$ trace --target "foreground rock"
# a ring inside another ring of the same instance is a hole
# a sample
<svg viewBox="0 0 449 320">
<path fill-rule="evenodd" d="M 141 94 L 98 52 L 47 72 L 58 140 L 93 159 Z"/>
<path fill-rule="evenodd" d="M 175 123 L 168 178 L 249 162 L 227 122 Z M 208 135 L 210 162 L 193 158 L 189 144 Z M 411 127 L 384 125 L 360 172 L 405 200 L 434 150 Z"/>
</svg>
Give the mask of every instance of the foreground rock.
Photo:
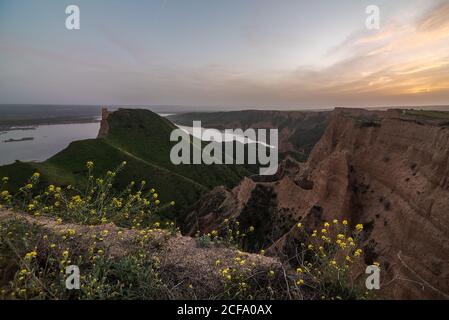
<svg viewBox="0 0 449 320">
<path fill-rule="evenodd" d="M 271 281 L 283 285 L 285 275 L 283 265 L 276 259 L 255 254 L 243 253 L 235 249 L 215 247 L 202 248 L 198 246 L 195 239 L 171 233 L 165 230 L 155 229 L 145 233 L 148 237 L 145 243 L 145 249 L 154 258 L 160 260 L 160 275 L 164 282 L 171 285 L 169 298 L 181 297 L 186 293 L 180 292 L 178 296 L 176 291 L 178 287 L 183 288 L 190 287 L 194 288 L 196 299 L 207 299 L 222 298 L 224 283 L 223 277 L 219 272 L 220 268 L 235 265 L 235 258 L 239 257 L 246 260 L 246 265 L 255 265 L 249 277 L 255 281 L 261 281 L 261 285 L 270 271 L 274 271 L 276 276 Z M 11 219 L 19 219 L 31 225 L 36 225 L 42 228 L 46 234 L 64 234 L 69 230 L 75 230 L 76 236 L 72 245 L 77 251 L 85 254 L 94 237 L 105 233 L 106 229 L 108 235 L 103 237 L 101 245 L 105 255 L 115 259 L 118 259 L 134 252 L 141 246 L 142 231 L 120 228 L 112 224 L 97 226 L 89 226 L 70 223 L 61 223 L 54 219 L 46 217 L 34 217 L 27 214 L 15 213 L 8 211 L 0 211 L 0 221 Z M 217 267 L 217 260 L 221 262 Z"/>
</svg>

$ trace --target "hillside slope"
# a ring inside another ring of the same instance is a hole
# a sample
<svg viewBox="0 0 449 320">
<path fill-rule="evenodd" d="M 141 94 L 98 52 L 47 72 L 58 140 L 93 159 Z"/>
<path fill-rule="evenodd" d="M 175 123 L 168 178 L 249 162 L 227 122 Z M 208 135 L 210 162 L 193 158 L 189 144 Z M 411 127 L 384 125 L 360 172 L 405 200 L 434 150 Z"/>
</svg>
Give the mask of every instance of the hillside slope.
<svg viewBox="0 0 449 320">
<path fill-rule="evenodd" d="M 247 178 L 235 189 L 218 188 L 198 202 L 191 214 L 191 234 L 198 228 L 206 231 L 217 227 L 214 223 L 230 216 L 237 217 L 242 221 L 252 221 L 257 230 L 263 230 L 259 242 L 250 244 L 256 251 L 261 246 L 269 247 L 272 254 L 291 257 L 299 245 L 293 225 L 300 220 L 309 230 L 320 229 L 324 221 L 348 219 L 350 228 L 361 222 L 364 226 L 364 258 L 367 265 L 379 260 L 384 268 L 382 295 L 391 298 L 449 298 L 449 129 L 447 121 L 444 117 L 404 111 L 372 112 L 361 110 L 336 109 L 332 115 L 328 128 L 320 141 L 313 150 L 306 165 L 290 161 L 283 163 L 284 173 L 276 182 L 255 182 Z"/>
<path fill-rule="evenodd" d="M 244 253 L 235 248 L 217 247 L 199 247 L 195 239 L 161 229 L 140 230 L 120 228 L 113 224 L 90 226 L 72 223 L 62 223 L 51 217 L 34 217 L 28 214 L 8 211 L 0 209 L 0 226 L 13 222 L 39 230 L 40 240 L 44 234 L 46 238 L 60 237 L 69 230 L 76 235 L 64 243 L 64 249 L 87 258 L 92 247 L 95 237 L 101 234 L 103 238 L 96 249 L 104 251 L 103 256 L 117 262 L 124 258 L 135 255 L 143 245 L 149 261 L 158 261 L 157 272 L 161 278 L 157 279 L 165 284 L 166 288 L 155 295 L 154 299 L 223 299 L 226 295 L 225 289 L 230 290 L 227 286 L 225 279 L 219 271 L 223 268 L 216 264 L 218 260 L 223 265 L 234 265 L 236 257 L 243 259 L 250 265 L 254 267 L 248 275 L 248 284 L 252 283 L 260 285 L 266 285 L 268 272 L 276 272 L 277 276 L 270 280 L 277 286 L 282 287 L 284 283 L 283 274 L 284 270 L 280 260 L 256 254 Z M 4 265 L 2 260 L 0 266 L 0 288 L 7 287 L 7 277 L 13 275 L 14 262 Z M 48 251 L 48 244 L 43 241 L 37 241 L 35 249 L 39 253 Z M 141 292 L 139 297 L 125 296 L 125 299 L 140 299 L 148 292 Z M 152 285 L 156 287 L 159 283 L 147 283 L 142 285 L 142 289 Z M 130 274 L 125 285 L 129 285 L 133 279 L 134 274 Z M 82 283 L 83 291 L 90 285 L 87 281 Z M 103 274 L 112 274 L 112 270 L 104 269 Z M 101 273 L 93 280 L 100 282 Z M 86 263 L 82 272 L 86 272 Z M 142 231 L 146 236 L 143 241 Z M 139 266 L 143 270 L 147 266 Z M 290 269 L 290 276 L 294 274 Z M 149 281 L 155 279 L 145 279 Z"/>
<path fill-rule="evenodd" d="M 170 133 L 175 127 L 171 122 L 148 110 L 121 109 L 107 115 L 107 133 L 101 138 L 73 142 L 64 150 L 42 163 L 25 163 L 17 162 L 11 165 L 0 167 L 0 176 L 10 176 L 12 186 L 17 188 L 30 176 L 36 171 L 41 172 L 43 183 L 54 183 L 78 186 L 82 185 L 86 178 L 85 162 L 90 161 L 95 161 L 95 174 L 100 175 L 126 161 L 127 165 L 125 169 L 117 178 L 117 187 L 122 188 L 132 180 L 139 182 L 143 179 L 147 181 L 148 188 L 156 188 L 161 195 L 161 202 L 176 201 L 175 212 L 169 212 L 170 218 L 177 218 L 182 220 L 184 210 L 192 204 L 202 195 L 215 186 L 220 185 L 233 186 L 237 184 L 243 176 L 250 174 L 243 166 L 211 165 L 173 165 L 170 160 L 170 151 L 175 142 L 170 142 Z"/>
</svg>

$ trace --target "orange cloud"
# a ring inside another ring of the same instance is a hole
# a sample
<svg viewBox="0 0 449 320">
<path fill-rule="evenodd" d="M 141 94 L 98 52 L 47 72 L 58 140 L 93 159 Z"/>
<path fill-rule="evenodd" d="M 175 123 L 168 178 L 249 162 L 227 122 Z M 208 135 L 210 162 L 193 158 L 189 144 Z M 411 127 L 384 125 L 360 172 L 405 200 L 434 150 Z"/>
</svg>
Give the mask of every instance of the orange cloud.
<svg viewBox="0 0 449 320">
<path fill-rule="evenodd" d="M 359 104 L 364 101 L 381 102 L 388 98 L 396 97 L 393 101 L 408 101 L 412 103 L 417 96 L 422 95 L 431 103 L 433 94 L 438 97 L 438 101 L 446 99 L 449 103 L 449 3 L 447 2 L 431 10 L 428 14 L 412 23 L 404 24 L 393 21 L 387 23 L 385 27 L 374 33 L 360 34 L 353 37 L 338 47 L 338 51 L 345 51 L 349 57 L 327 68 L 320 70 L 308 70 L 304 68 L 299 69 L 287 77 L 278 85 L 284 96 L 292 100 L 297 99 L 304 99 L 312 101 L 314 96 L 319 100 L 340 103 L 348 103 Z"/>
</svg>

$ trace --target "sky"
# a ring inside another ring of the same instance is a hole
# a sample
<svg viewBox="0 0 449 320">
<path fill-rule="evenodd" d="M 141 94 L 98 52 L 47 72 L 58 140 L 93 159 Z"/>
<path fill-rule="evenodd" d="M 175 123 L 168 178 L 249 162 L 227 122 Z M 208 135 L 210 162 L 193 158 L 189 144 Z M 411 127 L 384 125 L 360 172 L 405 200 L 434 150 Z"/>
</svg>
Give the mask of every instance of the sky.
<svg viewBox="0 0 449 320">
<path fill-rule="evenodd" d="M 212 109 L 226 107 L 286 109 L 305 108 L 429 105 L 449 104 L 449 0 L 166 0 L 38 0 L 0 0 L 0 104 L 80 104 L 103 105 L 171 105 L 206 106 Z M 66 30 L 67 5 L 79 5 L 81 30 Z M 376 4 L 380 10 L 380 30 L 367 30 L 365 23 L 367 17 L 366 8 Z"/>
</svg>

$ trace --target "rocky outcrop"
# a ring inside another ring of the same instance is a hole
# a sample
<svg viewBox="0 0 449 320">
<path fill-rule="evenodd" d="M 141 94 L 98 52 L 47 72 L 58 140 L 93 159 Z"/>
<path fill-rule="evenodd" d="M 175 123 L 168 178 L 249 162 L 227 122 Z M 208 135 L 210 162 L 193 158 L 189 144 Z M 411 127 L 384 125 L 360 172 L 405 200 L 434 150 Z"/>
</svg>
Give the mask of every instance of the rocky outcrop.
<svg viewBox="0 0 449 320">
<path fill-rule="evenodd" d="M 244 220 L 244 214 L 260 215 L 271 229 L 284 229 L 301 220 L 305 226 L 311 229 L 320 226 L 326 220 L 347 219 L 352 227 L 361 222 L 365 227 L 365 235 L 363 243 L 366 264 L 370 264 L 375 260 L 383 264 L 382 294 L 389 298 L 449 298 L 449 129 L 445 121 L 424 117 L 410 116 L 402 111 L 370 112 L 363 110 L 335 109 L 325 133 L 313 150 L 306 164 L 291 165 L 275 182 L 244 183 L 233 190 L 221 190 L 224 201 L 219 204 L 220 212 L 203 208 L 192 213 L 200 221 L 199 226 L 206 229 L 215 227 L 220 215 L 226 216 L 232 209 L 232 215 Z M 282 235 L 271 233 L 273 244 L 270 248 L 272 253 L 290 255 L 296 244 L 295 233 L 287 231 Z M 264 205 L 251 212 L 251 203 L 265 201 Z M 209 212 L 215 212 L 215 216 L 209 220 L 205 218 Z M 243 193 L 247 196 L 239 200 L 238 195 Z M 260 192 L 260 188 L 270 190 L 268 193 Z M 271 200 L 266 202 L 268 196 Z"/>
<path fill-rule="evenodd" d="M 367 112 L 363 110 L 346 110 L 342 109 L 335 112 L 323 137 L 314 149 L 307 164 L 306 175 L 315 185 L 308 198 L 316 206 L 322 208 L 323 215 L 320 219 L 347 218 L 353 225 L 360 223 L 370 227 L 365 242 L 365 259 L 368 264 L 377 259 L 383 262 L 388 275 L 384 282 L 395 279 L 394 283 L 384 288 L 386 295 L 402 298 L 424 297 L 435 298 L 448 297 L 449 290 L 449 129 L 441 122 L 430 120 L 409 118 L 399 111 L 379 112 Z M 304 212 L 303 217 L 309 216 Z"/>
<path fill-rule="evenodd" d="M 298 167 L 299 163 L 290 158 L 282 162 L 280 171 L 285 178 L 275 182 L 255 182 L 254 179 L 244 178 L 238 186 L 231 190 L 224 187 L 217 187 L 203 197 L 195 204 L 186 220 L 185 230 L 187 234 L 193 235 L 198 231 L 206 233 L 223 228 L 225 219 L 235 219 L 240 221 L 244 229 L 253 226 L 256 230 L 257 245 L 247 248 L 248 250 L 257 251 L 268 246 L 287 232 L 296 219 L 293 214 L 298 208 L 299 202 L 290 196 L 290 192 L 294 192 L 302 188 L 285 174 L 292 174 L 291 170 L 285 168 L 287 163 L 294 162 Z"/>
<path fill-rule="evenodd" d="M 102 108 L 102 118 L 100 123 L 100 127 L 98 135 L 97 139 L 98 138 L 102 138 L 106 137 L 109 131 L 109 127 L 108 118 L 111 113 L 107 108 Z"/>
<path fill-rule="evenodd" d="M 181 285 L 191 284 L 194 288 L 198 299 L 209 299 L 215 296 L 219 298 L 223 291 L 224 280 L 219 271 L 220 267 L 216 265 L 217 260 L 221 261 L 221 267 L 234 265 L 237 256 L 247 261 L 248 265 L 256 266 L 247 278 L 254 278 L 254 281 L 261 281 L 261 275 L 267 275 L 270 270 L 274 270 L 279 279 L 273 279 L 282 286 L 285 280 L 283 277 L 285 270 L 278 259 L 255 254 L 240 252 L 234 248 L 216 247 L 202 247 L 198 246 L 195 239 L 178 234 L 174 234 L 162 229 L 151 229 L 146 233 L 145 248 L 149 255 L 161 262 L 159 270 L 161 279 L 166 283 L 172 283 L 174 288 Z M 142 245 L 142 236 L 140 231 L 134 229 L 120 228 L 111 223 L 104 225 L 90 226 L 73 223 L 62 223 L 52 218 L 42 216 L 36 217 L 26 214 L 0 210 L 0 221 L 16 219 L 41 228 L 48 235 L 57 235 L 66 234 L 68 230 L 73 230 L 75 235 L 70 244 L 75 251 L 88 257 L 88 250 L 97 235 L 102 234 L 102 241 L 96 244 L 104 251 L 105 256 L 118 259 L 136 252 Z M 46 251 L 47 248 L 36 247 L 37 252 Z M 169 298 L 175 299 L 176 295 Z M 104 235 L 106 229 L 108 234 Z"/>
</svg>

